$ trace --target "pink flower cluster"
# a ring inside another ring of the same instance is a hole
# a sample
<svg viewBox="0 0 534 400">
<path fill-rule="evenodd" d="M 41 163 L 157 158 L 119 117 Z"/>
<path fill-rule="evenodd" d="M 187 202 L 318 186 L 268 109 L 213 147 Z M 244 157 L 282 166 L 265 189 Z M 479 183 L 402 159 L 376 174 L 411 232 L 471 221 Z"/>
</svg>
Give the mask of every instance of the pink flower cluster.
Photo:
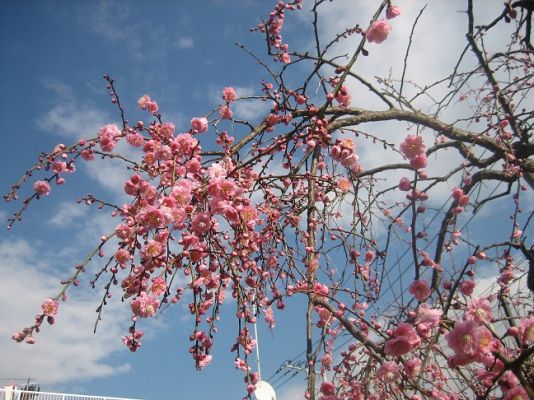
<svg viewBox="0 0 534 400">
<path fill-rule="evenodd" d="M 225 87 L 223 90 L 223 94 L 222 98 L 228 103 L 230 103 L 236 100 L 237 99 L 237 95 L 233 87 Z"/>
<path fill-rule="evenodd" d="M 138 99 L 138 105 L 141 109 L 146 110 L 144 109 L 148 110 L 151 114 L 157 113 L 159 107 L 158 106 L 157 102 L 153 101 L 148 95 L 143 95 L 142 97 Z"/>
<path fill-rule="evenodd" d="M 144 291 L 131 302 L 131 308 L 134 314 L 142 318 L 146 318 L 151 317 L 155 314 L 159 307 L 159 302 L 155 296 L 150 296 Z"/>
<path fill-rule="evenodd" d="M 101 128 L 98 133 L 99 138 L 99 142 L 101 149 L 105 152 L 109 152 L 113 151 L 113 150 L 120 138 L 121 133 L 117 126 L 113 124 L 108 124 Z"/>
<path fill-rule="evenodd" d="M 58 302 L 50 298 L 48 298 L 42 303 L 41 307 L 44 315 L 47 316 L 52 317 L 56 315 L 58 311 L 59 306 Z"/>
<path fill-rule="evenodd" d="M 261 24 L 257 27 L 260 31 L 268 33 L 269 44 L 274 48 L 280 50 L 277 56 L 277 60 L 279 60 L 286 64 L 290 62 L 290 56 L 287 51 L 288 49 L 288 45 L 283 43 L 281 34 L 285 19 L 285 10 L 291 10 L 300 9 L 302 0 L 296 0 L 291 4 L 286 3 L 283 1 L 279 1 L 276 5 L 273 11 L 270 12 L 269 19 L 265 25 Z"/>
<path fill-rule="evenodd" d="M 410 352 L 421 344 L 421 340 L 411 324 L 407 323 L 400 323 L 397 327 L 393 332 L 393 337 L 385 342 L 384 351 L 386 354 L 394 356 L 400 356 Z"/>
<path fill-rule="evenodd" d="M 348 89 L 344 84 L 339 90 L 336 95 L 336 101 L 343 107 L 349 107 L 351 103 L 351 96 L 349 93 Z"/>
<path fill-rule="evenodd" d="M 392 19 L 400 15 L 402 11 L 399 6 L 390 5 L 386 10 L 386 15 L 387 19 Z"/>
<path fill-rule="evenodd" d="M 368 42 L 374 42 L 379 44 L 386 40 L 392 28 L 391 24 L 386 20 L 397 17 L 401 14 L 401 10 L 398 6 L 389 5 L 386 11 L 386 18 L 388 19 L 383 19 L 373 22 L 371 26 L 365 35 Z"/>
<path fill-rule="evenodd" d="M 429 338 L 433 329 L 438 326 L 442 315 L 442 311 L 438 309 L 431 308 L 426 304 L 424 303 L 419 305 L 415 322 L 416 330 L 420 337 L 425 338 Z"/>
<path fill-rule="evenodd" d="M 444 335 L 450 349 L 454 350 L 454 355 L 449 358 L 449 363 L 453 366 L 462 366 L 476 361 L 481 362 L 484 360 L 484 356 L 490 354 L 493 338 L 491 333 L 484 325 L 480 325 L 476 320 L 466 320 L 464 321 L 456 321 L 453 329 Z"/>
<path fill-rule="evenodd" d="M 33 186 L 36 193 L 40 196 L 48 195 L 51 191 L 51 187 L 50 184 L 46 181 L 40 180 L 35 182 Z"/>
<path fill-rule="evenodd" d="M 135 352 L 140 346 L 141 348 L 141 339 L 144 335 L 143 331 L 138 330 L 134 330 L 132 334 L 128 336 L 123 336 L 122 339 L 123 343 L 131 350 L 129 351 Z"/>
<path fill-rule="evenodd" d="M 422 136 L 408 135 L 402 143 L 401 142 L 400 148 L 403 155 L 410 160 L 410 164 L 413 168 L 417 169 L 421 169 L 426 167 L 427 163 L 427 158 L 425 152 L 425 146 L 423 142 Z"/>
<path fill-rule="evenodd" d="M 222 97 L 226 102 L 226 104 L 222 105 L 219 109 L 219 114 L 222 119 L 228 119 L 228 120 L 233 118 L 233 113 L 229 106 L 229 104 L 233 102 L 237 99 L 237 95 L 233 87 L 226 87 L 223 89 L 223 93 Z"/>
<path fill-rule="evenodd" d="M 365 36 L 368 42 L 374 42 L 379 44 L 386 40 L 388 35 L 392 28 L 390 23 L 387 20 L 383 19 L 373 22 L 371 25 Z"/>
<path fill-rule="evenodd" d="M 423 280 L 415 280 L 411 285 L 409 289 L 409 291 L 417 300 L 421 302 L 425 300 L 430 296 L 431 292 L 430 287 L 429 287 L 427 282 Z"/>
<path fill-rule="evenodd" d="M 207 132 L 208 128 L 208 120 L 204 117 L 196 117 L 198 118 L 193 118 L 191 121 L 191 133 L 194 134 L 202 133 Z"/>
<path fill-rule="evenodd" d="M 384 383 L 392 383 L 399 380 L 401 377 L 399 365 L 392 361 L 386 361 L 381 365 L 377 371 L 377 378 Z"/>
<path fill-rule="evenodd" d="M 359 162 L 358 163 L 359 157 L 355 154 L 356 146 L 351 139 L 345 139 L 341 141 L 337 141 L 335 145 L 331 148 L 331 155 L 334 160 L 340 162 L 344 167 L 348 169 L 355 174 L 358 174 L 363 170 Z"/>
<path fill-rule="evenodd" d="M 469 203 L 469 196 L 463 193 L 465 192 L 460 188 L 454 188 L 452 191 L 452 198 L 457 201 L 456 202 L 456 207 L 451 211 L 455 214 L 459 214 L 464 211 L 464 209 Z"/>
</svg>

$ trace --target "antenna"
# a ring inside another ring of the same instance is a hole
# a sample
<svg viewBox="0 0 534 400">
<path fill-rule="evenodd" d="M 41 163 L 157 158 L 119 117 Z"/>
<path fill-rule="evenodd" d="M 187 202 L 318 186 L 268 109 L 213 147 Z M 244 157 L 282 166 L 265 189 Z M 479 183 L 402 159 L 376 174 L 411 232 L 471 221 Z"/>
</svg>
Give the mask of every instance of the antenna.
<svg viewBox="0 0 534 400">
<path fill-rule="evenodd" d="M 265 381 L 260 380 L 256 385 L 254 393 L 256 400 L 276 400 L 276 395 L 274 390 L 270 384 Z M 256 318 L 255 317 L 254 324 L 254 332 L 256 343 L 256 352 L 257 370 L 259 379 L 261 379 L 260 357 L 259 348 L 259 339 L 258 335 Z M 256 300 L 256 296 L 254 296 L 254 302 L 253 306 L 254 316 L 257 317 L 258 311 Z"/>
<path fill-rule="evenodd" d="M 254 325 L 254 332 L 256 343 L 256 347 L 255 345 L 256 351 L 257 370 L 258 372 L 259 378 L 261 379 L 260 357 L 259 348 L 259 341 L 257 329 L 257 324 L 255 320 Z M 255 305 L 254 304 L 255 312 L 254 314 L 257 314 L 257 306 Z"/>
</svg>

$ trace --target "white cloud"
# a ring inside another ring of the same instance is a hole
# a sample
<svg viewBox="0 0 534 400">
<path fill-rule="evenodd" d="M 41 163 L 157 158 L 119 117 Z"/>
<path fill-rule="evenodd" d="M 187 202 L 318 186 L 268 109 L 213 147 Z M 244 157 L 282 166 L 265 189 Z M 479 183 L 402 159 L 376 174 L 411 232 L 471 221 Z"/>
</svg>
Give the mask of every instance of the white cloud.
<svg viewBox="0 0 534 400">
<path fill-rule="evenodd" d="M 126 195 L 123 190 L 124 183 L 133 175 L 132 171 L 127 171 L 125 162 L 117 158 L 113 159 L 95 160 L 87 164 L 87 172 L 89 176 L 111 192 L 118 199 L 125 199 Z M 116 153 L 121 154 L 126 157 L 132 156 L 135 154 L 135 150 L 131 149 L 125 142 L 121 142 L 115 149 Z"/>
<path fill-rule="evenodd" d="M 234 118 L 252 122 L 256 121 L 260 118 L 264 118 L 268 114 L 269 110 L 272 105 L 270 101 L 265 101 L 260 98 L 255 98 L 262 95 L 262 93 L 252 86 L 235 86 L 228 84 L 224 86 L 232 86 L 236 93 L 238 99 L 230 105 L 230 107 L 234 113 Z M 222 91 L 224 87 L 212 84 L 208 90 L 209 101 L 215 106 L 218 106 L 225 103 L 222 99 Z M 200 90 L 194 95 L 199 98 L 203 98 L 205 92 Z"/>
<path fill-rule="evenodd" d="M 282 400 L 290 400 L 294 399 L 303 398 L 303 396 L 306 391 L 307 386 L 305 381 L 303 381 L 302 377 L 304 374 L 303 372 L 300 377 L 297 377 L 297 381 L 292 382 L 287 387 L 284 382 L 286 379 L 281 380 L 282 384 L 274 385 L 277 387 L 275 391 L 276 391 L 277 399 Z"/>
<path fill-rule="evenodd" d="M 42 254 L 36 246 L 24 240 L 0 242 L 0 270 L 3 278 L 0 282 L 1 321 L 0 328 L 0 353 L 4 362 L 0 363 L 0 376 L 21 377 L 29 376 L 44 384 L 63 383 L 70 380 L 103 377 L 125 372 L 131 367 L 127 364 L 113 365 L 107 361 L 109 356 L 123 347 L 119 337 L 125 332 L 128 325 L 128 314 L 118 312 L 117 304 L 109 304 L 107 312 L 113 314 L 113 318 L 104 316 L 103 327 L 94 336 L 92 332 L 95 319 L 95 298 L 89 296 L 80 289 L 75 291 L 67 302 L 61 303 L 55 326 L 44 326 L 40 334 L 36 334 L 36 345 L 19 344 L 9 339 L 14 332 L 32 323 L 32 319 L 44 299 L 57 293 L 59 276 L 50 272 L 52 265 L 58 260 L 52 260 Z"/>
<path fill-rule="evenodd" d="M 123 46 L 126 46 L 136 58 L 142 56 L 137 53 L 141 47 L 141 41 L 137 30 L 133 28 L 130 20 L 131 14 L 129 7 L 126 3 L 118 1 L 102 1 L 87 3 L 82 12 L 80 12 L 79 19 L 80 24 L 89 31 L 100 36 L 111 43 L 119 43 Z"/>
<path fill-rule="evenodd" d="M 244 99 L 232 103 L 231 107 L 234 111 L 235 118 L 251 121 L 266 116 L 271 105 L 271 103 L 258 99 Z M 234 88 L 238 97 L 238 98 L 258 96 L 260 94 L 252 87 L 242 87 L 236 86 Z"/>
<path fill-rule="evenodd" d="M 86 104 L 84 105 L 72 104 L 68 102 L 60 102 L 54 106 L 37 120 L 38 127 L 55 134 L 64 138 L 76 140 L 85 137 L 95 137 L 100 127 L 110 122 L 104 112 L 93 106 Z"/>
<path fill-rule="evenodd" d="M 0 210 L 0 225 L 7 225 L 7 219 L 8 213 L 4 210 Z"/>
<path fill-rule="evenodd" d="M 194 47 L 194 40 L 190 37 L 181 37 L 176 41 L 175 46 L 176 48 L 183 49 L 189 49 Z"/>
<path fill-rule="evenodd" d="M 82 138 L 94 138 L 102 126 L 112 123 L 118 124 L 109 114 L 94 106 L 79 100 L 74 95 L 71 87 L 55 80 L 46 80 L 43 85 L 59 96 L 57 102 L 46 112 L 37 118 L 36 123 L 39 128 L 68 140 L 76 141 Z M 131 175 L 131 171 L 126 170 L 125 162 L 117 158 L 113 159 L 107 158 L 103 160 L 97 157 L 93 162 L 83 162 L 83 169 L 89 176 L 111 192 L 116 199 L 124 199 L 123 184 Z M 138 160 L 140 152 L 127 145 L 123 139 L 113 151 L 131 160 Z M 58 216 L 54 221 L 60 221 Z"/>
<path fill-rule="evenodd" d="M 49 223 L 55 226 L 62 226 L 71 225 L 74 220 L 77 220 L 87 214 L 87 210 L 85 206 L 80 204 L 75 204 L 66 202 L 62 202 L 58 207 L 58 211 L 50 218 Z"/>
</svg>

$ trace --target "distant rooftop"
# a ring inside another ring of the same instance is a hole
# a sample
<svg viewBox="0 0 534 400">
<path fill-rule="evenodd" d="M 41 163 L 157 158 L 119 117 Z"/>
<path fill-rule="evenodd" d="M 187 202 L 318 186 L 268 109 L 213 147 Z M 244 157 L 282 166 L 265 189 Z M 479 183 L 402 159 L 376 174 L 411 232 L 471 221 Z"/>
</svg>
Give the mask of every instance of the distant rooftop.
<svg viewBox="0 0 534 400">
<path fill-rule="evenodd" d="M 5 387 L 0 389 L 0 400 L 139 400 L 141 399 L 122 398 L 116 397 L 96 396 L 61 393 L 57 393 L 34 391 L 29 390 L 11 389 Z"/>
</svg>

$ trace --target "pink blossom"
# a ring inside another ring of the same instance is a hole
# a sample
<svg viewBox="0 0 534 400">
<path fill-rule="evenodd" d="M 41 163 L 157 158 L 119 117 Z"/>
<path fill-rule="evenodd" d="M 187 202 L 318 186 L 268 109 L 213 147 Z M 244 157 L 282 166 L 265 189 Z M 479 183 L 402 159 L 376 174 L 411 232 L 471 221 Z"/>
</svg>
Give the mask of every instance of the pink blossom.
<svg viewBox="0 0 534 400">
<path fill-rule="evenodd" d="M 423 140 L 421 136 L 412 135 L 408 135 L 405 139 L 400 145 L 401 151 L 410 161 L 419 155 L 424 154 L 424 152 L 426 147 L 423 142 Z"/>
<path fill-rule="evenodd" d="M 115 230 L 117 237 L 123 240 L 128 239 L 130 236 L 132 232 L 132 228 L 125 224 L 119 224 L 115 229 Z"/>
<path fill-rule="evenodd" d="M 216 179 L 212 181 L 208 187 L 208 193 L 214 196 L 219 196 L 225 199 L 232 199 L 236 195 L 237 189 L 236 185 L 233 180 L 225 179 Z"/>
<path fill-rule="evenodd" d="M 214 163 L 208 168 L 207 172 L 209 177 L 213 179 L 225 178 L 227 174 L 227 172 L 225 168 L 222 164 L 218 162 L 219 163 Z"/>
<path fill-rule="evenodd" d="M 280 61 L 281 61 L 286 64 L 290 63 L 291 61 L 290 55 L 286 52 L 285 52 L 280 55 Z"/>
<path fill-rule="evenodd" d="M 417 316 L 415 321 L 417 325 L 422 324 L 426 325 L 432 329 L 438 325 L 442 314 L 442 310 L 430 308 L 427 304 L 420 304 L 418 308 Z"/>
<path fill-rule="evenodd" d="M 469 203 L 469 196 L 465 195 L 464 195 L 459 198 L 458 203 L 459 206 L 464 207 L 468 205 Z"/>
<path fill-rule="evenodd" d="M 326 368 L 330 368 L 331 366 L 333 361 L 332 356 L 330 353 L 326 353 L 321 359 L 321 365 Z"/>
<path fill-rule="evenodd" d="M 115 260 L 120 264 L 118 265 L 124 266 L 126 263 L 130 258 L 130 254 L 126 249 L 122 248 L 115 253 Z"/>
<path fill-rule="evenodd" d="M 238 369 L 246 372 L 250 371 L 250 367 L 248 366 L 246 361 L 245 361 L 240 358 L 236 358 L 234 362 L 236 369 Z"/>
<path fill-rule="evenodd" d="M 475 283 L 471 280 L 467 280 L 469 281 L 464 281 L 460 283 L 459 288 L 460 286 L 460 290 L 464 295 L 469 296 L 472 294 L 475 286 Z"/>
<path fill-rule="evenodd" d="M 410 160 L 410 165 L 415 169 L 422 169 L 426 167 L 428 163 L 428 160 L 426 154 L 421 154 L 416 156 Z"/>
<path fill-rule="evenodd" d="M 273 329 L 274 328 L 276 323 L 275 318 L 273 314 L 273 311 L 271 307 L 269 307 L 265 310 L 264 314 L 265 314 L 264 318 L 267 323 L 269 327 L 269 328 Z"/>
<path fill-rule="evenodd" d="M 329 292 L 329 290 L 328 286 L 325 285 L 318 282 L 314 284 L 314 291 L 317 295 L 322 296 L 327 296 Z"/>
<path fill-rule="evenodd" d="M 85 149 L 81 151 L 81 157 L 86 161 L 90 161 L 94 160 L 94 151 L 91 149 Z"/>
<path fill-rule="evenodd" d="M 159 302 L 155 296 L 149 296 L 146 292 L 142 291 L 140 295 L 133 300 L 131 304 L 131 308 L 134 314 L 142 318 L 152 317 L 156 312 L 159 306 Z"/>
<path fill-rule="evenodd" d="M 326 396 L 331 396 L 335 394 L 335 387 L 333 383 L 324 381 L 326 382 L 321 383 L 320 390 L 321 393 Z"/>
<path fill-rule="evenodd" d="M 352 186 L 350 180 L 344 177 L 342 177 L 337 183 L 337 187 L 343 192 L 347 192 L 351 187 Z"/>
<path fill-rule="evenodd" d="M 375 253 L 370 250 L 368 250 L 365 254 L 364 256 L 365 262 L 370 263 L 374 259 L 375 255 Z"/>
<path fill-rule="evenodd" d="M 219 114 L 222 119 L 228 119 L 228 120 L 233 118 L 233 113 L 231 109 L 228 106 L 224 105 L 222 106 L 221 106 L 219 110 Z"/>
<path fill-rule="evenodd" d="M 108 124 L 101 128 L 98 133 L 99 138 L 99 142 L 101 149 L 105 152 L 111 152 L 117 143 L 120 137 L 120 132 L 117 126 L 113 124 Z"/>
<path fill-rule="evenodd" d="M 197 158 L 193 158 L 186 163 L 186 171 L 187 169 L 189 173 L 192 174 L 200 173 L 202 166 L 201 164 Z"/>
<path fill-rule="evenodd" d="M 143 146 L 144 142 L 143 136 L 140 133 L 136 132 L 132 132 L 126 136 L 126 139 L 127 143 L 133 147 L 139 147 Z"/>
<path fill-rule="evenodd" d="M 192 199 L 191 188 L 190 182 L 184 179 L 181 179 L 177 181 L 177 183 L 172 189 L 172 196 L 175 200 L 178 206 L 186 206 L 190 203 Z"/>
<path fill-rule="evenodd" d="M 351 97 L 348 91 L 348 89 L 344 84 L 337 93 L 336 96 L 336 100 L 341 106 L 345 107 L 349 107 L 351 103 Z"/>
<path fill-rule="evenodd" d="M 212 360 L 212 355 L 208 355 L 204 354 L 206 355 L 199 356 L 197 360 L 197 366 L 199 370 L 201 370 L 210 364 Z"/>
<path fill-rule="evenodd" d="M 487 298 L 474 298 L 467 303 L 467 309 L 464 313 L 463 318 L 465 320 L 473 320 L 480 324 L 488 323 L 492 321 L 493 317 L 491 308 L 490 303 Z"/>
<path fill-rule="evenodd" d="M 151 290 L 152 292 L 155 296 L 159 296 L 165 293 L 167 289 L 167 285 L 164 278 L 160 276 L 161 277 L 158 277 L 152 278 L 152 282 L 153 282 Z"/>
<path fill-rule="evenodd" d="M 52 169 L 56 174 L 60 174 L 60 173 L 68 170 L 68 168 L 66 162 L 55 161 L 52 167 Z"/>
<path fill-rule="evenodd" d="M 201 212 L 194 216 L 194 217 L 191 224 L 191 231 L 199 235 L 205 233 L 210 230 L 211 226 L 212 226 L 210 214 L 206 212 Z"/>
<path fill-rule="evenodd" d="M 398 6 L 396 6 L 390 5 L 386 10 L 386 15 L 387 19 L 392 19 L 400 15 L 402 11 Z"/>
<path fill-rule="evenodd" d="M 370 28 L 366 34 L 366 38 L 369 42 L 382 43 L 386 39 L 392 28 L 388 21 L 384 19 L 377 21 L 373 22 Z"/>
<path fill-rule="evenodd" d="M 33 186 L 36 193 L 40 196 L 48 195 L 50 193 L 51 189 L 50 184 L 46 181 L 40 180 L 35 182 Z"/>
<path fill-rule="evenodd" d="M 147 95 L 145 95 L 138 99 L 138 106 L 142 109 L 146 109 L 150 112 L 155 114 L 158 110 L 158 104 L 154 101 Z"/>
<path fill-rule="evenodd" d="M 59 304 L 58 302 L 50 298 L 48 298 L 42 303 L 41 307 L 45 316 L 51 317 L 56 315 L 58 310 Z"/>
<path fill-rule="evenodd" d="M 419 374 L 421 370 L 422 362 L 419 358 L 414 358 L 409 360 L 404 363 L 404 369 L 407 376 L 411 379 L 412 379 L 416 378 Z"/>
<path fill-rule="evenodd" d="M 161 136 L 167 139 L 172 139 L 173 136 L 175 131 L 175 127 L 174 124 L 170 123 L 164 123 L 159 127 L 158 132 Z"/>
<path fill-rule="evenodd" d="M 415 280 L 411 285 L 409 289 L 409 291 L 417 300 L 421 302 L 423 301 L 430 296 L 431 292 L 430 288 L 427 282 L 423 280 Z"/>
<path fill-rule="evenodd" d="M 203 133 L 207 131 L 208 129 L 208 121 L 205 117 L 202 117 L 198 118 L 193 118 L 191 121 L 191 132 L 194 134 Z"/>
<path fill-rule="evenodd" d="M 400 181 L 398 186 L 401 191 L 409 191 L 411 187 L 411 183 L 410 179 L 406 177 L 402 177 Z"/>
<path fill-rule="evenodd" d="M 534 343 L 534 318 L 532 317 L 530 318 L 525 318 L 521 319 L 519 328 L 520 330 L 520 339 L 522 343 L 526 345 L 530 345 Z"/>
<path fill-rule="evenodd" d="M 146 212 L 142 214 L 142 219 L 145 224 L 150 228 L 155 229 L 164 227 L 166 224 L 166 219 L 164 213 L 159 209 L 154 207 L 150 207 Z"/>
<path fill-rule="evenodd" d="M 281 119 L 278 115 L 271 113 L 267 116 L 266 121 L 269 126 L 273 126 L 277 124 L 281 121 Z"/>
<path fill-rule="evenodd" d="M 503 399 L 504 400 L 527 400 L 530 398 L 529 397 L 525 389 L 521 386 L 516 386 L 516 387 L 507 391 Z"/>
<path fill-rule="evenodd" d="M 475 361 L 473 358 L 489 351 L 492 339 L 491 332 L 484 326 L 478 325 L 474 320 L 468 320 L 464 321 L 455 321 L 454 329 L 444 335 L 448 345 L 455 353 L 456 359 L 453 359 L 455 365 L 463 365 Z"/>
<path fill-rule="evenodd" d="M 161 243 L 157 241 L 153 240 L 149 240 L 147 244 L 146 244 L 143 252 L 146 257 L 151 258 L 155 258 L 159 256 L 162 252 L 163 251 L 163 247 Z"/>
<path fill-rule="evenodd" d="M 399 367 L 395 362 L 389 361 L 383 363 L 377 371 L 377 376 L 382 382 L 387 383 L 391 383 L 401 378 Z"/>
<path fill-rule="evenodd" d="M 393 333 L 393 338 L 386 341 L 384 349 L 384 352 L 389 355 L 396 356 L 400 356 L 409 352 L 418 347 L 421 341 L 419 337 L 411 324 L 407 323 L 400 323 Z"/>
<path fill-rule="evenodd" d="M 122 339 L 123 343 L 131 350 L 129 351 L 135 352 L 140 346 L 141 348 L 141 338 L 142 338 L 144 334 L 142 331 L 136 330 L 129 336 L 123 336 Z"/>
<path fill-rule="evenodd" d="M 249 225 L 255 223 L 258 217 L 258 213 L 256 209 L 252 206 L 246 206 L 241 210 L 240 214 L 241 218 L 245 224 Z"/>
<path fill-rule="evenodd" d="M 228 103 L 230 103 L 236 100 L 237 98 L 236 92 L 235 91 L 233 87 L 225 87 L 223 90 L 223 94 L 222 98 Z"/>
<path fill-rule="evenodd" d="M 178 153 L 185 154 L 190 154 L 193 149 L 198 147 L 198 141 L 192 135 L 188 133 L 184 133 L 179 135 L 173 140 L 172 145 L 173 150 Z"/>
<path fill-rule="evenodd" d="M 459 200 L 464 194 L 463 190 L 460 188 L 454 188 L 452 191 L 452 196 L 455 200 Z"/>
</svg>

